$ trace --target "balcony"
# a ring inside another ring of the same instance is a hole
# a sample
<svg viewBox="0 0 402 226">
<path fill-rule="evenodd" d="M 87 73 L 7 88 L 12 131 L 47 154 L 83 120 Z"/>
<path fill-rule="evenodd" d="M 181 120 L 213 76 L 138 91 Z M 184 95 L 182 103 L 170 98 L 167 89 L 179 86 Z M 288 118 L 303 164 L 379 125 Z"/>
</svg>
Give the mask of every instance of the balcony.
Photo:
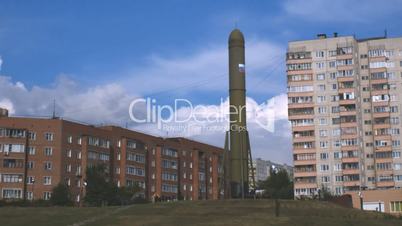
<svg viewBox="0 0 402 226">
<path fill-rule="evenodd" d="M 390 145 L 386 146 L 381 146 L 375 147 L 375 152 L 387 152 L 392 151 L 392 146 Z"/>
<path fill-rule="evenodd" d="M 355 104 L 355 99 L 341 99 L 343 100 L 339 100 L 339 105 L 351 105 Z"/>
<path fill-rule="evenodd" d="M 315 136 L 302 136 L 298 137 L 293 137 L 293 141 L 294 143 L 299 142 L 314 142 L 315 140 Z"/>
<path fill-rule="evenodd" d="M 358 163 L 360 159 L 357 157 L 343 157 L 342 159 L 342 163 Z"/>
<path fill-rule="evenodd" d="M 353 151 L 359 149 L 359 146 L 357 145 L 352 145 L 350 146 L 341 146 L 341 151 Z"/>
<path fill-rule="evenodd" d="M 386 67 L 383 67 L 379 68 L 370 68 L 370 73 L 377 73 L 386 72 L 387 70 L 387 68 Z"/>
<path fill-rule="evenodd" d="M 379 90 L 372 90 L 371 93 L 372 96 L 382 95 L 386 95 L 389 94 L 389 90 L 387 89 L 381 89 Z"/>
<path fill-rule="evenodd" d="M 312 160 L 294 160 L 294 164 L 295 166 L 308 165 L 314 165 L 316 164 L 316 160 L 314 159 L 310 159 Z"/>
<path fill-rule="evenodd" d="M 311 148 L 307 149 L 303 148 L 297 149 L 294 148 L 293 151 L 294 154 L 309 154 L 316 153 L 316 148 Z"/>
<path fill-rule="evenodd" d="M 357 127 L 357 123 L 355 122 L 341 122 L 340 125 L 341 128 L 352 127 Z"/>
<path fill-rule="evenodd" d="M 380 158 L 376 157 L 376 163 L 386 163 L 393 162 L 393 160 L 392 156 L 388 158 Z M 392 152 L 388 152 L 391 153 L 392 155 Z M 381 151 L 380 153 L 382 153 Z"/>
<path fill-rule="evenodd" d="M 295 131 L 293 132 L 298 131 L 298 132 L 305 131 L 314 130 L 315 126 L 313 125 L 293 125 L 292 127 L 292 131 Z"/>
<path fill-rule="evenodd" d="M 299 171 L 294 171 L 294 177 L 315 177 L 317 175 L 316 171 L 303 171 L 305 172 Z"/>
<path fill-rule="evenodd" d="M 344 76 L 342 77 L 338 77 L 337 80 L 339 82 L 352 82 L 356 79 L 355 78 L 354 76 Z M 351 68 L 343 69 L 341 70 L 349 70 L 353 69 L 353 65 Z"/>
<path fill-rule="evenodd" d="M 342 172 L 344 175 L 348 175 L 359 174 L 360 172 L 360 170 L 358 169 L 343 169 Z"/>
<path fill-rule="evenodd" d="M 376 183 L 376 186 L 379 187 L 393 187 L 395 186 L 395 182 L 393 181 L 381 181 L 380 183 L 380 181 Z"/>
<path fill-rule="evenodd" d="M 342 60 L 349 59 L 353 59 L 353 54 L 351 53 L 346 53 L 344 54 L 336 55 L 336 60 Z"/>
<path fill-rule="evenodd" d="M 360 181 L 358 180 L 354 181 L 344 181 L 343 184 L 344 187 L 359 187 L 360 185 Z"/>
<path fill-rule="evenodd" d="M 314 103 L 312 102 L 308 103 L 288 103 L 288 109 L 306 108 L 312 108 L 314 107 Z"/>
<path fill-rule="evenodd" d="M 350 64 L 352 65 L 343 65 L 337 66 L 337 69 L 340 70 L 350 70 L 354 69 L 355 65 L 354 67 L 354 64 Z M 348 81 L 350 81 L 349 79 Z M 338 80 L 339 82 L 339 79 Z"/>
<path fill-rule="evenodd" d="M 297 188 L 317 188 L 316 177 L 295 177 L 294 180 L 294 187 Z"/>
<path fill-rule="evenodd" d="M 381 118 L 390 117 L 390 112 L 374 112 L 373 115 L 374 118 Z"/>
<path fill-rule="evenodd" d="M 388 83 L 388 79 L 386 78 L 379 78 L 373 79 L 372 77 L 371 84 L 374 85 Z"/>
</svg>

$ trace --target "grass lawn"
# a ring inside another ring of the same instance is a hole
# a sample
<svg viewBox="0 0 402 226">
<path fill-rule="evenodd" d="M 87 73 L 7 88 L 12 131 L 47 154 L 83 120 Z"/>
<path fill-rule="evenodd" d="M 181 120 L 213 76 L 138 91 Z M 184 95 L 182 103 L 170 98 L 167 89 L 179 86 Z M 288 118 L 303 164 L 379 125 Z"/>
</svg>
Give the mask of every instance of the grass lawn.
<svg viewBox="0 0 402 226">
<path fill-rule="evenodd" d="M 165 203 L 136 205 L 122 208 L 117 207 L 97 208 L 63 208 L 59 207 L 51 208 L 0 208 L 0 225 L 8 226 L 21 225 L 48 225 L 55 226 L 70 225 L 87 220 L 79 225 L 98 226 L 134 226 L 138 225 L 155 226 L 194 226 L 198 225 L 215 226 L 249 225 L 254 226 L 280 225 L 291 226 L 303 225 L 308 226 L 339 226 L 369 226 L 373 225 L 384 226 L 402 225 L 402 219 L 396 219 L 388 215 L 351 209 L 342 208 L 330 203 L 313 201 L 281 201 L 280 217 L 275 217 L 273 200 L 229 200 L 227 201 L 206 201 Z"/>
</svg>

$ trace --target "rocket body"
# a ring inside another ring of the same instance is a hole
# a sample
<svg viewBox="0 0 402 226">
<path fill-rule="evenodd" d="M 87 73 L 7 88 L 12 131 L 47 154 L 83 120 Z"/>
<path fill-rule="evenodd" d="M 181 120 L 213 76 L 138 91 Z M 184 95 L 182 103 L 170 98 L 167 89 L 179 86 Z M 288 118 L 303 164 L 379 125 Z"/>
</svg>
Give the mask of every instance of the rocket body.
<svg viewBox="0 0 402 226">
<path fill-rule="evenodd" d="M 231 198 L 244 198 L 245 194 L 248 193 L 248 181 L 249 175 L 248 162 L 249 142 L 246 121 L 246 99 L 245 76 L 245 54 L 244 37 L 240 30 L 236 29 L 231 32 L 229 39 L 229 85 L 230 117 L 229 139 L 230 177 L 230 188 Z"/>
</svg>

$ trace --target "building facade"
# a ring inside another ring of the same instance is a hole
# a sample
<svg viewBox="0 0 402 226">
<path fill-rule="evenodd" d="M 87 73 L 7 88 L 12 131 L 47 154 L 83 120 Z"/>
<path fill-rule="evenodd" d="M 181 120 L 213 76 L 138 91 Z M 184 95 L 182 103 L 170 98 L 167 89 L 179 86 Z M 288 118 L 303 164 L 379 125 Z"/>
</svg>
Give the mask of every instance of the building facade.
<svg viewBox="0 0 402 226">
<path fill-rule="evenodd" d="M 289 43 L 287 56 L 288 102 L 288 115 L 292 126 L 294 167 L 294 192 L 296 197 L 316 195 L 323 188 L 327 188 L 332 194 L 340 195 L 346 192 L 356 192 L 362 190 L 387 189 L 398 189 L 402 187 L 401 130 L 402 50 L 402 38 L 388 38 L 384 37 L 364 39 L 357 39 L 352 36 L 339 37 L 336 32 L 332 38 L 322 34 L 316 40 L 296 41 Z"/>
<path fill-rule="evenodd" d="M 85 194 L 86 168 L 99 164 L 104 164 L 112 180 L 119 186 L 129 186 L 135 183 L 140 185 L 143 189 L 142 195 L 149 200 L 156 196 L 166 199 L 183 199 L 188 200 L 211 199 L 218 199 L 220 177 L 218 160 L 223 153 L 223 149 L 184 138 L 161 138 L 114 126 L 96 127 L 56 118 L 50 119 L 8 117 L 3 114 L 0 118 L 0 181 L 1 199 L 25 199 L 29 200 L 50 199 L 53 187 L 62 182 L 70 187 L 71 192 L 76 202 L 80 203 Z"/>
<path fill-rule="evenodd" d="M 255 178 L 256 182 L 265 181 L 270 175 L 271 169 L 278 170 L 285 170 L 288 174 L 291 180 L 292 178 L 293 180 L 293 167 L 286 164 L 277 164 L 272 162 L 268 160 L 264 160 L 260 158 L 256 158 L 258 159 L 253 160 L 253 166 L 255 170 Z"/>
</svg>

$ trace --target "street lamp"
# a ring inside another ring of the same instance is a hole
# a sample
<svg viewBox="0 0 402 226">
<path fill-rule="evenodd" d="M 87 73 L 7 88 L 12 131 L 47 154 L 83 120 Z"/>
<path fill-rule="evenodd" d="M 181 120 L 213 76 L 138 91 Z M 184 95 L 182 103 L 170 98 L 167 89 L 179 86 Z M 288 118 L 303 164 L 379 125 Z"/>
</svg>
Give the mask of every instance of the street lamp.
<svg viewBox="0 0 402 226">
<path fill-rule="evenodd" d="M 34 201 L 34 188 L 35 180 L 33 177 L 31 181 L 32 185 L 32 201 Z"/>
</svg>

